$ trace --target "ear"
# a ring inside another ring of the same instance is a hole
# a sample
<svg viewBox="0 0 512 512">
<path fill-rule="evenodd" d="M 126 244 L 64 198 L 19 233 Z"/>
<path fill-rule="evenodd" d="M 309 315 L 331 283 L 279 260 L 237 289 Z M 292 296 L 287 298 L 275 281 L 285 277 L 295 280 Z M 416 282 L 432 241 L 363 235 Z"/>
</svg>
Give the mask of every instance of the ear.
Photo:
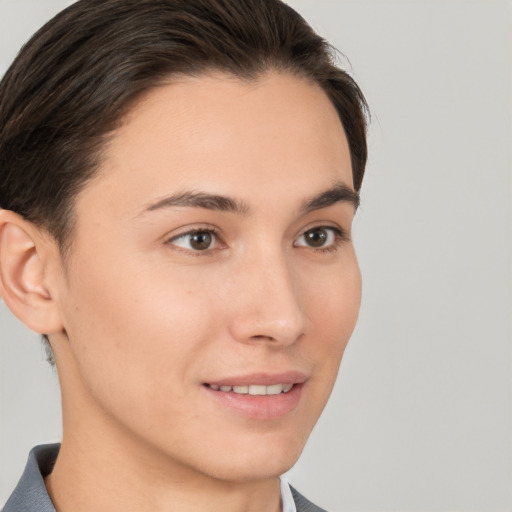
<svg viewBox="0 0 512 512">
<path fill-rule="evenodd" d="M 13 212 L 8 210 L 0 209 L 0 295 L 13 313 L 25 324 L 31 329 L 41 334 L 51 334 L 63 329 L 60 317 L 58 305 L 52 296 L 49 266 L 50 259 L 58 256 L 58 252 L 49 239 L 49 235 L 43 235 L 40 229 Z"/>
</svg>

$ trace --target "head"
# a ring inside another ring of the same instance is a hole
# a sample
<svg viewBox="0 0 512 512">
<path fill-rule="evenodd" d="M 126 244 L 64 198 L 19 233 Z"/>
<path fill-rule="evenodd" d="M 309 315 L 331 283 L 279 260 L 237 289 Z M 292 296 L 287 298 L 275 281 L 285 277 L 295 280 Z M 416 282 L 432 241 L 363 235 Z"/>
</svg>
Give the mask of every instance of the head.
<svg viewBox="0 0 512 512">
<path fill-rule="evenodd" d="M 365 99 L 353 79 L 334 64 L 334 51 L 288 5 L 276 0 L 80 0 L 54 18 L 27 43 L 0 83 L 0 207 L 4 214 L 0 230 L 1 292 L 11 309 L 28 325 L 50 339 L 63 389 L 64 412 L 79 424 L 78 401 L 98 431 L 109 425 L 128 439 L 138 439 L 168 455 L 169 459 L 221 478 L 232 478 L 232 465 L 241 479 L 250 477 L 239 470 L 251 459 L 259 475 L 282 472 L 296 460 L 332 389 L 343 350 L 355 324 L 360 296 L 359 274 L 350 239 L 350 228 L 366 163 Z M 276 376 L 294 387 L 286 398 L 262 404 L 232 398 L 218 386 L 277 385 Z M 216 438 L 199 418 L 203 412 L 219 430 L 226 428 L 238 462 L 218 466 L 209 443 Z M 261 449 L 257 458 L 247 447 L 256 440 L 268 443 L 269 454 Z M 274 465 L 267 458 L 281 446 Z M 138 420 L 129 420 L 135 407 Z"/>
</svg>

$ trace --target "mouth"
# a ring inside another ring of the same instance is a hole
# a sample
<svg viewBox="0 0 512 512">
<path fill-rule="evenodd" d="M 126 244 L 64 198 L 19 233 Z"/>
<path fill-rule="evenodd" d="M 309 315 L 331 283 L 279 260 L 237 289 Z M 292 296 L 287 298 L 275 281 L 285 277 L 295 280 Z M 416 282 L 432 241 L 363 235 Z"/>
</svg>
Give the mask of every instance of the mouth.
<svg viewBox="0 0 512 512">
<path fill-rule="evenodd" d="M 265 385 L 258 384 L 242 385 L 228 385 L 206 384 L 204 385 L 214 391 L 218 391 L 226 393 L 231 392 L 242 395 L 262 396 L 269 395 L 278 395 L 283 393 L 287 393 L 293 388 L 294 384 L 292 383 L 283 384 Z"/>
<path fill-rule="evenodd" d="M 250 419 L 269 420 L 281 418 L 295 410 L 301 401 L 307 378 L 303 373 L 290 372 L 278 375 L 256 374 L 213 382 L 204 383 L 203 387 L 209 396 L 222 409 Z"/>
</svg>

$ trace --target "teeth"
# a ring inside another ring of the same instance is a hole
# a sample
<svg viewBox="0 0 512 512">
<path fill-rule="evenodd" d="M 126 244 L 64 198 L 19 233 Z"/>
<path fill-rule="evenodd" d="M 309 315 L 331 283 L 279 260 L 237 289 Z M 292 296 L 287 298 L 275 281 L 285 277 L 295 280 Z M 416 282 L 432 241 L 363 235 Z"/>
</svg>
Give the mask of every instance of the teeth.
<svg viewBox="0 0 512 512">
<path fill-rule="evenodd" d="M 275 384 L 277 385 L 272 385 L 267 387 L 266 392 L 267 395 L 276 395 L 281 393 L 282 391 L 283 393 L 283 386 L 285 385 L 279 384 Z"/>
<path fill-rule="evenodd" d="M 216 391 L 229 392 L 233 392 L 239 394 L 260 395 L 277 395 L 281 393 L 285 393 L 289 392 L 292 388 L 294 384 L 288 383 L 290 384 L 277 384 L 268 386 L 262 385 L 251 385 L 229 386 L 209 385 L 210 388 Z"/>
<path fill-rule="evenodd" d="M 267 393 L 267 386 L 261 385 L 250 385 L 248 391 L 250 395 L 266 395 Z"/>
</svg>

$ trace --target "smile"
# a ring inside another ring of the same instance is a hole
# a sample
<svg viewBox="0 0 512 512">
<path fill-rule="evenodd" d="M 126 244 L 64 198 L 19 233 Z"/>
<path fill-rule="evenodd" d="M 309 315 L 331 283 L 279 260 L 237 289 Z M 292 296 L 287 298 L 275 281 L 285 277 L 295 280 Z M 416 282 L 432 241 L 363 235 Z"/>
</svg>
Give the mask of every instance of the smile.
<svg viewBox="0 0 512 512">
<path fill-rule="evenodd" d="M 267 395 L 278 395 L 282 393 L 287 393 L 292 389 L 293 385 L 291 382 L 286 384 L 262 385 L 253 384 L 249 385 L 234 385 L 236 386 L 207 384 L 207 387 L 215 391 L 228 392 L 232 392 L 237 394 L 258 396 Z"/>
<path fill-rule="evenodd" d="M 281 375 L 278 381 L 276 376 L 256 379 L 254 375 L 247 376 L 244 383 L 243 378 L 231 380 L 231 385 L 227 382 L 203 383 L 203 389 L 214 403 L 221 406 L 222 410 L 226 410 L 249 419 L 258 420 L 273 420 L 284 416 L 292 412 L 299 405 L 305 386 L 305 377 L 295 379 Z M 265 380 L 270 381 L 264 384 Z"/>
</svg>

